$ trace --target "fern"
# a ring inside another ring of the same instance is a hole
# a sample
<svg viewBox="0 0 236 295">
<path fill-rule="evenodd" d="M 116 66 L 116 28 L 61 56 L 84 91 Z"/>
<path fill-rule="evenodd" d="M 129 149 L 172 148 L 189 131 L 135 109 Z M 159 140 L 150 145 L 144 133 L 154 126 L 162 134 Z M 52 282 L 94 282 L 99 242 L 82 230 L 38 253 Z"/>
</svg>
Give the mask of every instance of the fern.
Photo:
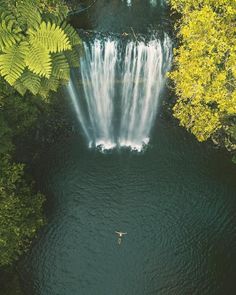
<svg viewBox="0 0 236 295">
<path fill-rule="evenodd" d="M 78 34 L 76 30 L 70 25 L 65 22 L 61 25 L 62 28 L 69 38 L 70 42 L 72 46 L 79 45 L 81 45 L 81 39 L 80 39 Z"/>
<path fill-rule="evenodd" d="M 27 27 L 37 28 L 40 24 L 42 20 L 41 21 L 41 16 L 38 9 L 37 8 L 32 0 L 23 0 L 25 1 L 16 2 L 16 6 L 18 14 L 19 14 L 17 19 L 18 19 L 19 22 L 24 25 L 26 24 L 29 26 Z"/>
<path fill-rule="evenodd" d="M 70 66 L 71 67 L 79 67 L 79 54 L 76 50 L 76 47 L 74 50 L 65 52 L 65 55 L 67 59 Z"/>
<path fill-rule="evenodd" d="M 58 26 L 49 22 L 48 23 L 42 22 L 39 27 L 35 30 L 30 29 L 28 32 L 29 33 L 30 41 L 31 44 L 36 44 L 34 43 L 40 44 L 51 53 L 61 52 L 66 50 L 70 50 L 71 49 L 71 45 L 67 36 L 63 30 Z"/>
<path fill-rule="evenodd" d="M 59 81 L 57 78 L 53 77 L 49 78 L 51 79 L 47 79 L 43 78 L 41 84 L 41 86 L 39 90 L 38 94 L 45 99 L 48 97 L 50 91 L 56 91 L 59 85 Z"/>
<path fill-rule="evenodd" d="M 0 75 L 23 96 L 28 90 L 35 95 L 38 94 L 46 98 L 51 90 L 56 91 L 59 85 L 65 83 L 70 78 L 70 66 L 78 66 L 79 60 L 79 52 L 77 49 L 80 44 L 80 39 L 75 29 L 64 21 L 66 17 L 68 10 L 67 6 L 56 0 L 53 0 L 53 3 L 42 0 L 0 0 Z"/>
<path fill-rule="evenodd" d="M 20 82 L 21 81 L 23 86 L 27 89 L 33 94 L 36 95 L 38 92 L 40 88 L 41 84 L 41 78 L 37 75 L 27 70 L 26 69 L 20 78 Z"/>
<path fill-rule="evenodd" d="M 7 48 L 3 50 L 3 54 L 0 55 L 0 73 L 10 85 L 13 85 L 16 80 L 20 77 L 26 65 L 25 64 L 25 53 L 27 50 L 27 45 L 24 41 L 19 44 L 14 44 L 10 47 Z"/>
<path fill-rule="evenodd" d="M 57 91 L 59 84 L 59 79 L 56 79 L 58 78 L 52 76 L 50 79 L 43 79 L 42 83 L 41 84 L 42 87 L 44 87 L 50 91 L 50 90 L 55 91 Z"/>
<path fill-rule="evenodd" d="M 19 34 L 20 30 L 19 28 L 14 28 L 15 23 L 14 19 L 10 16 L 4 13 L 2 13 L 1 18 L 2 20 L 0 24 L 0 50 L 3 51 L 5 47 L 10 47 L 14 44 L 21 39 Z"/>
<path fill-rule="evenodd" d="M 24 96 L 27 90 L 27 88 L 25 87 L 20 79 L 18 79 L 13 85 L 14 88 L 23 96 Z"/>
<path fill-rule="evenodd" d="M 59 79 L 63 79 L 68 80 L 70 76 L 70 71 L 68 63 L 66 58 L 64 54 L 62 53 L 57 53 L 52 55 L 53 62 L 52 65 L 52 75 L 58 78 Z"/>
<path fill-rule="evenodd" d="M 52 68 L 51 61 L 51 57 L 47 49 L 41 45 L 37 42 L 33 43 L 35 44 L 29 44 L 29 49 L 26 58 L 26 64 L 31 71 L 36 74 L 43 77 L 49 78 L 51 73 Z"/>
</svg>

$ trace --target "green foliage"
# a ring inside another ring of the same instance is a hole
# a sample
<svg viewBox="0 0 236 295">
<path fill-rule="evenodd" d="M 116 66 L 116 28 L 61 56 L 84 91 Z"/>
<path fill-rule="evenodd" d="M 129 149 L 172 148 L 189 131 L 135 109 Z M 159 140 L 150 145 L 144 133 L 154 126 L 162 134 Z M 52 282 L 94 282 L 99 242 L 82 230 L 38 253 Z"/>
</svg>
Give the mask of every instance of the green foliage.
<svg viewBox="0 0 236 295">
<path fill-rule="evenodd" d="M 32 190 L 26 183 L 23 178 L 23 172 L 24 166 L 20 164 L 11 163 L 10 158 L 7 156 L 1 158 L 0 177 L 0 256 L 0 266 L 10 265 L 14 261 L 29 247 L 31 239 L 32 239 L 39 228 L 44 224 L 44 220 L 42 216 L 42 205 L 44 201 L 44 197 L 39 194 L 32 195 Z"/>
<path fill-rule="evenodd" d="M 65 20 L 68 10 L 62 1 L 47 0 L 23 0 L 9 1 L 5 0 L 0 2 L 0 75 L 23 96 L 28 89 L 34 95 L 38 94 L 46 98 L 51 90 L 56 91 L 59 85 L 62 84 L 69 79 L 69 66 L 78 66 L 78 54 L 76 48 L 81 43 L 77 33 Z M 60 59 L 57 55 L 62 54 Z M 77 58 L 75 63 L 75 54 Z"/>
<path fill-rule="evenodd" d="M 2 50 L 2 54 L 0 56 L 0 73 L 10 85 L 13 85 L 17 79 L 19 79 L 21 76 L 25 67 L 26 67 L 25 58 L 27 47 L 26 43 L 21 42 L 23 43 L 13 44 L 12 46 L 5 48 Z"/>
<path fill-rule="evenodd" d="M 50 53 L 55 53 L 64 51 L 72 49 L 68 38 L 65 32 L 58 26 L 49 22 L 48 23 L 42 22 L 36 30 L 30 30 L 29 33 L 29 39 L 31 44 L 40 44 Z"/>
<path fill-rule="evenodd" d="M 29 128 L 36 123 L 39 112 L 34 102 L 37 98 L 29 97 L 22 97 L 13 91 L 11 87 L 6 84 L 0 77 L 0 143 L 1 141 L 0 150 L 0 267 L 11 265 L 21 254 L 27 250 L 38 229 L 44 224 L 44 220 L 42 212 L 42 206 L 44 199 L 42 195 L 33 191 L 32 185 L 25 181 L 24 170 L 24 165 L 15 163 L 11 159 L 15 151 L 15 140 L 24 136 Z"/>
<path fill-rule="evenodd" d="M 6 121 L 5 120 L 4 116 L 0 113 L 0 127 L 1 125 L 0 132 L 0 143 L 1 141 L 0 148 L 0 155 L 8 152 L 12 150 L 13 149 L 12 140 L 12 134 L 11 130 L 8 125 Z"/>
<path fill-rule="evenodd" d="M 31 71 L 39 76 L 50 78 L 52 66 L 51 63 L 51 56 L 49 52 L 42 44 L 38 43 L 34 43 L 32 42 L 29 46 L 29 47 L 25 61 L 28 68 Z"/>
<path fill-rule="evenodd" d="M 174 82 L 178 99 L 173 109 L 175 117 L 179 119 L 181 125 L 188 129 L 196 136 L 199 141 L 204 141 L 211 137 L 219 143 L 219 137 L 224 137 L 224 145 L 229 149 L 234 150 L 235 146 L 232 140 L 233 135 L 229 135 L 229 126 L 233 125 L 236 117 L 236 43 L 235 35 L 236 31 L 235 25 L 236 3 L 234 0 L 221 0 L 217 1 L 211 0 L 170 0 L 173 9 L 182 15 L 176 27 L 178 29 L 179 47 L 175 50 L 174 69 L 169 75 Z"/>
</svg>

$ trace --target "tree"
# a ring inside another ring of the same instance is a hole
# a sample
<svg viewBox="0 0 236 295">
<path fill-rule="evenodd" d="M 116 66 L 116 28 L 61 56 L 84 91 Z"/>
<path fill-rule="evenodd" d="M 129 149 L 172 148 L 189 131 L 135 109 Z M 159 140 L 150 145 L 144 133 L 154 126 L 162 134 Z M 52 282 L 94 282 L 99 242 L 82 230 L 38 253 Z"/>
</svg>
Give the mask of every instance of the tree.
<svg viewBox="0 0 236 295">
<path fill-rule="evenodd" d="M 209 0 L 170 0 L 173 9 L 180 13 L 181 17 L 177 24 L 179 43 L 179 47 L 175 50 L 174 69 L 168 76 L 173 80 L 178 98 L 173 109 L 174 116 L 180 121 L 180 124 L 189 130 L 196 136 L 199 141 L 203 141 L 212 138 L 215 143 L 222 144 L 229 150 L 236 151 L 236 52 L 235 25 L 236 3 L 234 0 L 223 0 L 219 1 Z"/>
<path fill-rule="evenodd" d="M 37 231 L 44 223 L 44 219 L 42 213 L 42 205 L 44 201 L 44 197 L 40 194 L 32 194 L 31 187 L 27 185 L 23 178 L 24 166 L 20 164 L 11 163 L 10 156 L 1 157 L 0 176 L 0 252 L 0 266 L 6 266 L 12 264 L 29 246 L 32 239 Z"/>
<path fill-rule="evenodd" d="M 38 94 L 46 99 L 50 90 L 56 91 L 60 84 L 65 84 L 69 79 L 71 66 L 78 66 L 78 45 L 80 45 L 80 40 L 76 31 L 65 20 L 68 11 L 61 1 L 31 0 L 19 0 L 13 1 L 0 1 L 0 75 L 23 96 L 28 89 L 34 95 Z"/>
</svg>

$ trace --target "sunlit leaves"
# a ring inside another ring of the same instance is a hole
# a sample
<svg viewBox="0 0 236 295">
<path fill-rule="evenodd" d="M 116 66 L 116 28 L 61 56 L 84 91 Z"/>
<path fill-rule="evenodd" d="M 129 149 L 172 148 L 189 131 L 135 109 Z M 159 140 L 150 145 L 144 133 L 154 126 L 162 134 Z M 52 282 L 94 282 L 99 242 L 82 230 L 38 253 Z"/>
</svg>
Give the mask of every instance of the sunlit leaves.
<svg viewBox="0 0 236 295">
<path fill-rule="evenodd" d="M 42 22 L 39 27 L 35 30 L 29 30 L 29 42 L 32 44 L 39 44 L 49 51 L 47 52 L 53 53 L 60 52 L 71 49 L 71 45 L 69 41 L 68 37 L 65 33 L 60 27 L 50 23 Z"/>
<path fill-rule="evenodd" d="M 53 1 L 49 3 L 47 0 L 25 0 L 27 1 L 17 0 L 18 1 L 4 2 L 4 7 L 0 7 L 0 75 L 23 96 L 28 89 L 34 95 L 38 94 L 43 96 L 48 95 L 50 90 L 55 91 L 59 85 L 69 79 L 70 71 L 70 66 L 78 66 L 78 54 L 76 47 L 80 44 L 80 40 L 76 31 L 64 20 L 68 10 L 66 6 L 60 1 Z M 49 79 L 46 83 L 44 79 Z M 45 91 L 41 88 L 46 87 Z"/>
<path fill-rule="evenodd" d="M 174 116 L 180 120 L 180 124 L 189 130 L 201 141 L 206 140 L 212 136 L 221 128 L 226 129 L 225 119 L 236 115 L 236 44 L 235 35 L 236 31 L 235 24 L 236 2 L 232 0 L 221 0 L 217 1 L 209 0 L 171 0 L 172 7 L 182 14 L 182 17 L 178 24 L 178 36 L 180 41 L 180 45 L 175 51 L 175 58 L 174 69 L 170 75 L 175 84 L 178 100 L 174 108 Z"/>
<path fill-rule="evenodd" d="M 10 85 L 13 85 L 16 80 L 21 76 L 26 65 L 25 62 L 25 55 L 28 50 L 27 48 L 27 44 L 24 42 L 21 43 L 12 45 L 11 47 L 7 47 L 0 56 L 0 73 L 6 80 Z"/>
<path fill-rule="evenodd" d="M 32 43 L 30 44 L 29 45 L 29 49 L 27 53 L 25 58 L 26 64 L 28 67 L 32 72 L 41 76 L 49 78 L 51 73 L 51 57 L 48 51 L 44 46 L 39 43 Z"/>
</svg>

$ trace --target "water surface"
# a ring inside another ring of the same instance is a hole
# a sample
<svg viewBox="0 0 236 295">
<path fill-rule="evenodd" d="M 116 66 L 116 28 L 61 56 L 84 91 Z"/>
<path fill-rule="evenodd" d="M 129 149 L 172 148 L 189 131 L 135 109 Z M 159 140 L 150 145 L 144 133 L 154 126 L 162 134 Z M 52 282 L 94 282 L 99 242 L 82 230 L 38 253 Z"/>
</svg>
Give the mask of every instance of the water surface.
<svg viewBox="0 0 236 295">
<path fill-rule="evenodd" d="M 205 145 L 199 144 L 182 130 L 159 120 L 153 142 L 146 153 L 138 154 L 122 151 L 105 154 L 94 151 L 88 151 L 77 138 L 67 139 L 55 145 L 40 162 L 38 173 L 42 187 L 49 197 L 49 222 L 31 252 L 24 261 L 24 287 L 28 286 L 26 294 L 47 295 L 144 295 L 148 294 L 167 295 L 188 295 L 192 294 L 207 295 L 236 294 L 235 278 L 236 244 L 236 169 L 225 155 L 216 151 Z M 117 242 L 116 230 L 128 232 L 120 246 Z"/>
</svg>

